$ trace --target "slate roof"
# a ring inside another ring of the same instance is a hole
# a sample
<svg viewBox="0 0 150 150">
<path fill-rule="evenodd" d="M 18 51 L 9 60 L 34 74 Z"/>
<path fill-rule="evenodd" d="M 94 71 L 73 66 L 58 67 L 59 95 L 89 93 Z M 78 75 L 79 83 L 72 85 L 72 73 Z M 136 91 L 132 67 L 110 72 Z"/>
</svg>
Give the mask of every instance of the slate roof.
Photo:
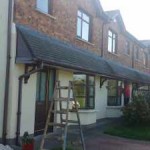
<svg viewBox="0 0 150 150">
<path fill-rule="evenodd" d="M 150 75 L 146 74 L 124 66 L 103 58 L 85 49 L 82 49 L 69 43 L 64 42 L 53 37 L 50 37 L 44 34 L 27 27 L 21 25 L 17 25 L 17 48 L 16 63 L 24 63 L 22 64 L 31 63 L 36 63 L 40 61 L 50 65 L 61 67 L 78 70 L 79 71 L 88 72 L 94 74 L 98 74 L 114 78 L 118 78 L 130 80 L 136 82 L 150 83 Z"/>
<path fill-rule="evenodd" d="M 142 40 L 139 42 L 142 42 L 146 47 L 150 47 L 150 40 Z"/>
</svg>

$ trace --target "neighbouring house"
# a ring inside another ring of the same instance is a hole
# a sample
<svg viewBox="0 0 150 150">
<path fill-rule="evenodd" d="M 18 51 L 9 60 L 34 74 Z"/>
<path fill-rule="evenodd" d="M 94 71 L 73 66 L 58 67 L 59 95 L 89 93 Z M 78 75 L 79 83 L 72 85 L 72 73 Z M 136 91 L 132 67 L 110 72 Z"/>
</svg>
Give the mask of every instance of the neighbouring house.
<svg viewBox="0 0 150 150">
<path fill-rule="evenodd" d="M 9 17 L 10 31 L 9 36 L 11 39 L 8 43 L 11 47 L 9 56 L 10 62 L 10 70 L 5 79 L 6 64 L 2 65 L 2 78 L 4 83 L 0 85 L 3 90 L 0 91 L 2 95 L 0 100 L 2 104 L 0 108 L 1 113 L 0 118 L 4 125 L 0 130 L 0 137 L 5 141 L 14 142 L 18 143 L 20 137 L 26 131 L 35 135 L 42 133 L 45 125 L 46 115 L 51 102 L 51 98 L 53 94 L 54 86 L 56 80 L 60 81 L 62 85 L 68 85 L 68 81 L 74 81 L 77 99 L 80 104 L 80 109 L 79 111 L 82 125 L 87 125 L 95 123 L 98 119 L 121 116 L 121 108 L 124 106 L 126 97 L 124 93 L 125 88 L 128 87 L 126 92 L 131 101 L 133 87 L 139 88 L 143 87 L 148 91 L 150 84 L 150 55 L 147 48 L 144 43 L 138 40 L 126 30 L 120 11 L 116 10 L 105 12 L 101 6 L 99 0 L 78 0 L 74 1 L 70 0 L 30 0 L 26 1 L 22 0 L 9 0 L 12 10 L 6 11 L 10 13 L 4 16 L 6 22 L 8 15 Z M 7 32 L 7 25 L 3 25 L 3 36 L 0 35 L 0 39 L 7 41 L 4 37 Z M 2 58 L 6 61 L 6 48 L 0 50 L 4 50 Z M 74 114 L 72 112 L 69 117 L 74 118 Z M 6 79 L 9 83 L 4 84 Z M 5 47 L 8 47 L 6 42 Z"/>
</svg>

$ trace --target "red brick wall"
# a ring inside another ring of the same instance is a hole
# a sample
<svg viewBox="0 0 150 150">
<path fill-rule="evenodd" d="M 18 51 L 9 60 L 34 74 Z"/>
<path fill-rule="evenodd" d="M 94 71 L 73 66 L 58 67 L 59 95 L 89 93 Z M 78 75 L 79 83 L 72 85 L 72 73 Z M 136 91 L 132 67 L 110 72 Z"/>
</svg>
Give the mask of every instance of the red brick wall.
<svg viewBox="0 0 150 150">
<path fill-rule="evenodd" d="M 47 15 L 43 14 L 39 12 L 35 9 L 36 5 L 36 0 L 27 0 L 29 1 L 21 0 L 15 0 L 15 10 L 14 19 L 16 23 L 24 24 L 32 27 L 42 32 L 51 36 L 54 36 L 62 40 L 70 42 L 83 48 L 89 49 L 95 52 L 100 55 L 101 53 L 100 49 L 101 41 L 101 36 L 102 28 L 101 28 L 103 21 L 96 16 L 96 12 L 95 5 L 93 1 L 94 0 L 53 0 L 53 5 L 52 14 L 55 19 Z M 76 36 L 76 32 L 77 12 L 78 8 L 85 10 L 88 14 L 92 16 L 92 38 L 91 43 L 84 42 L 77 39 Z"/>
<path fill-rule="evenodd" d="M 121 63 L 127 66 L 128 66 L 132 67 L 132 45 L 138 46 L 136 43 L 132 41 L 126 36 L 123 33 L 120 29 L 120 27 L 117 22 L 106 24 L 104 28 L 104 41 L 102 39 L 103 19 L 97 16 L 96 8 L 95 5 L 94 0 L 53 0 L 53 3 L 52 16 L 44 14 L 36 10 L 36 0 L 15 0 L 14 18 L 14 22 L 22 24 L 27 25 L 39 31 L 49 35 L 71 43 L 83 48 L 91 50 L 101 56 L 102 42 L 103 41 L 103 42 L 104 57 Z M 79 8 L 84 10 L 91 16 L 92 20 L 92 36 L 91 43 L 85 42 L 82 41 L 76 38 L 77 15 L 77 11 Z M 107 48 L 108 36 L 108 30 L 109 28 L 114 30 L 118 35 L 118 40 L 117 55 L 112 54 L 108 52 Z M 145 68 L 143 64 L 139 61 L 134 61 L 134 68 L 139 69 L 147 72 L 148 69 Z M 127 39 L 130 41 L 130 51 L 131 51 L 129 56 L 126 55 L 124 51 L 125 49 L 125 43 Z"/>
</svg>

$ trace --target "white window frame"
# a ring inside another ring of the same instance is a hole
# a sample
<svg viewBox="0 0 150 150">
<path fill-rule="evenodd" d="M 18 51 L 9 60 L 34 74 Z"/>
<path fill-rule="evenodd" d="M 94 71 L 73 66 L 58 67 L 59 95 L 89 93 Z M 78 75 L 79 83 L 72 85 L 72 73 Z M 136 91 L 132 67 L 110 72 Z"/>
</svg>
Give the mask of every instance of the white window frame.
<svg viewBox="0 0 150 150">
<path fill-rule="evenodd" d="M 77 37 L 84 40 L 89 42 L 90 40 L 90 16 L 82 11 L 80 10 L 78 10 L 77 15 Z M 86 25 L 87 28 L 85 28 Z"/>
<path fill-rule="evenodd" d="M 108 52 L 110 52 L 116 54 L 117 52 L 117 34 L 112 31 L 113 30 L 108 30 Z"/>
</svg>

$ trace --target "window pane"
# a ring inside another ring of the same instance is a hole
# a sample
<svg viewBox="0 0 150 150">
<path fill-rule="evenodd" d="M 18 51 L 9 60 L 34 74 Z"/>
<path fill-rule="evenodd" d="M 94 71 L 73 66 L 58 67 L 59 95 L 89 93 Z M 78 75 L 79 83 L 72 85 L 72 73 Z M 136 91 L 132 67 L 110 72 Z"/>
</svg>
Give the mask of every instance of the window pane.
<svg viewBox="0 0 150 150">
<path fill-rule="evenodd" d="M 81 11 L 78 10 L 78 15 L 80 18 L 82 14 Z"/>
<path fill-rule="evenodd" d="M 40 84 L 40 73 L 37 74 L 37 79 L 36 92 L 36 100 L 39 101 L 40 97 L 40 86 L 39 88 Z"/>
<path fill-rule="evenodd" d="M 88 22 L 89 22 L 89 16 L 83 13 L 83 19 Z"/>
<path fill-rule="evenodd" d="M 88 108 L 94 108 L 94 97 L 90 97 L 88 101 Z"/>
<path fill-rule="evenodd" d="M 74 74 L 73 77 L 75 85 L 76 84 L 86 84 L 86 75 L 81 74 L 81 75 Z"/>
<path fill-rule="evenodd" d="M 112 52 L 112 40 L 109 36 L 108 41 L 108 51 L 111 52 Z"/>
<path fill-rule="evenodd" d="M 42 72 L 41 75 L 41 83 L 39 84 L 41 84 L 40 88 L 41 86 L 40 91 L 40 101 L 44 101 L 45 99 L 45 94 L 46 90 L 45 92 L 46 84 L 46 73 Z"/>
<path fill-rule="evenodd" d="M 108 106 L 120 106 L 121 104 L 121 95 L 118 94 L 119 90 L 118 92 L 118 82 L 115 80 L 109 80 L 108 83 L 108 103 L 107 101 Z"/>
<path fill-rule="evenodd" d="M 89 96 L 94 96 L 94 87 L 92 86 L 90 86 L 88 92 L 89 90 Z"/>
<path fill-rule="evenodd" d="M 37 0 L 37 9 L 38 9 L 46 13 L 48 13 L 48 0 Z"/>
<path fill-rule="evenodd" d="M 109 29 L 108 34 L 111 38 L 112 37 L 112 33 Z"/>
<path fill-rule="evenodd" d="M 113 48 L 112 52 L 115 53 L 116 51 L 116 42 L 114 38 L 113 41 Z"/>
<path fill-rule="evenodd" d="M 94 85 L 95 84 L 94 81 L 94 76 L 89 76 L 88 81 L 89 79 L 89 85 Z"/>
<path fill-rule="evenodd" d="M 82 22 L 82 38 L 87 41 L 88 41 L 89 37 L 89 24 L 85 23 L 87 22 Z"/>
<path fill-rule="evenodd" d="M 86 98 L 84 97 L 78 97 L 76 98 L 80 105 L 80 108 L 85 108 L 86 106 Z"/>
<path fill-rule="evenodd" d="M 49 101 L 53 95 L 54 89 L 54 84 L 55 80 L 54 77 L 55 79 L 55 74 L 54 70 L 52 70 L 50 71 L 49 84 Z"/>
<path fill-rule="evenodd" d="M 45 99 L 46 85 L 46 73 L 44 72 L 40 72 L 42 73 L 38 73 L 37 80 L 37 84 L 36 97 L 37 101 L 44 101 Z"/>
<path fill-rule="evenodd" d="M 115 80 L 109 80 L 108 83 L 108 96 L 117 96 L 117 81 Z"/>
<path fill-rule="evenodd" d="M 77 36 L 81 37 L 81 19 L 79 17 L 77 20 Z"/>
<path fill-rule="evenodd" d="M 82 85 L 75 85 L 74 88 L 74 93 L 76 97 L 81 96 L 86 96 L 86 87 Z"/>
</svg>

